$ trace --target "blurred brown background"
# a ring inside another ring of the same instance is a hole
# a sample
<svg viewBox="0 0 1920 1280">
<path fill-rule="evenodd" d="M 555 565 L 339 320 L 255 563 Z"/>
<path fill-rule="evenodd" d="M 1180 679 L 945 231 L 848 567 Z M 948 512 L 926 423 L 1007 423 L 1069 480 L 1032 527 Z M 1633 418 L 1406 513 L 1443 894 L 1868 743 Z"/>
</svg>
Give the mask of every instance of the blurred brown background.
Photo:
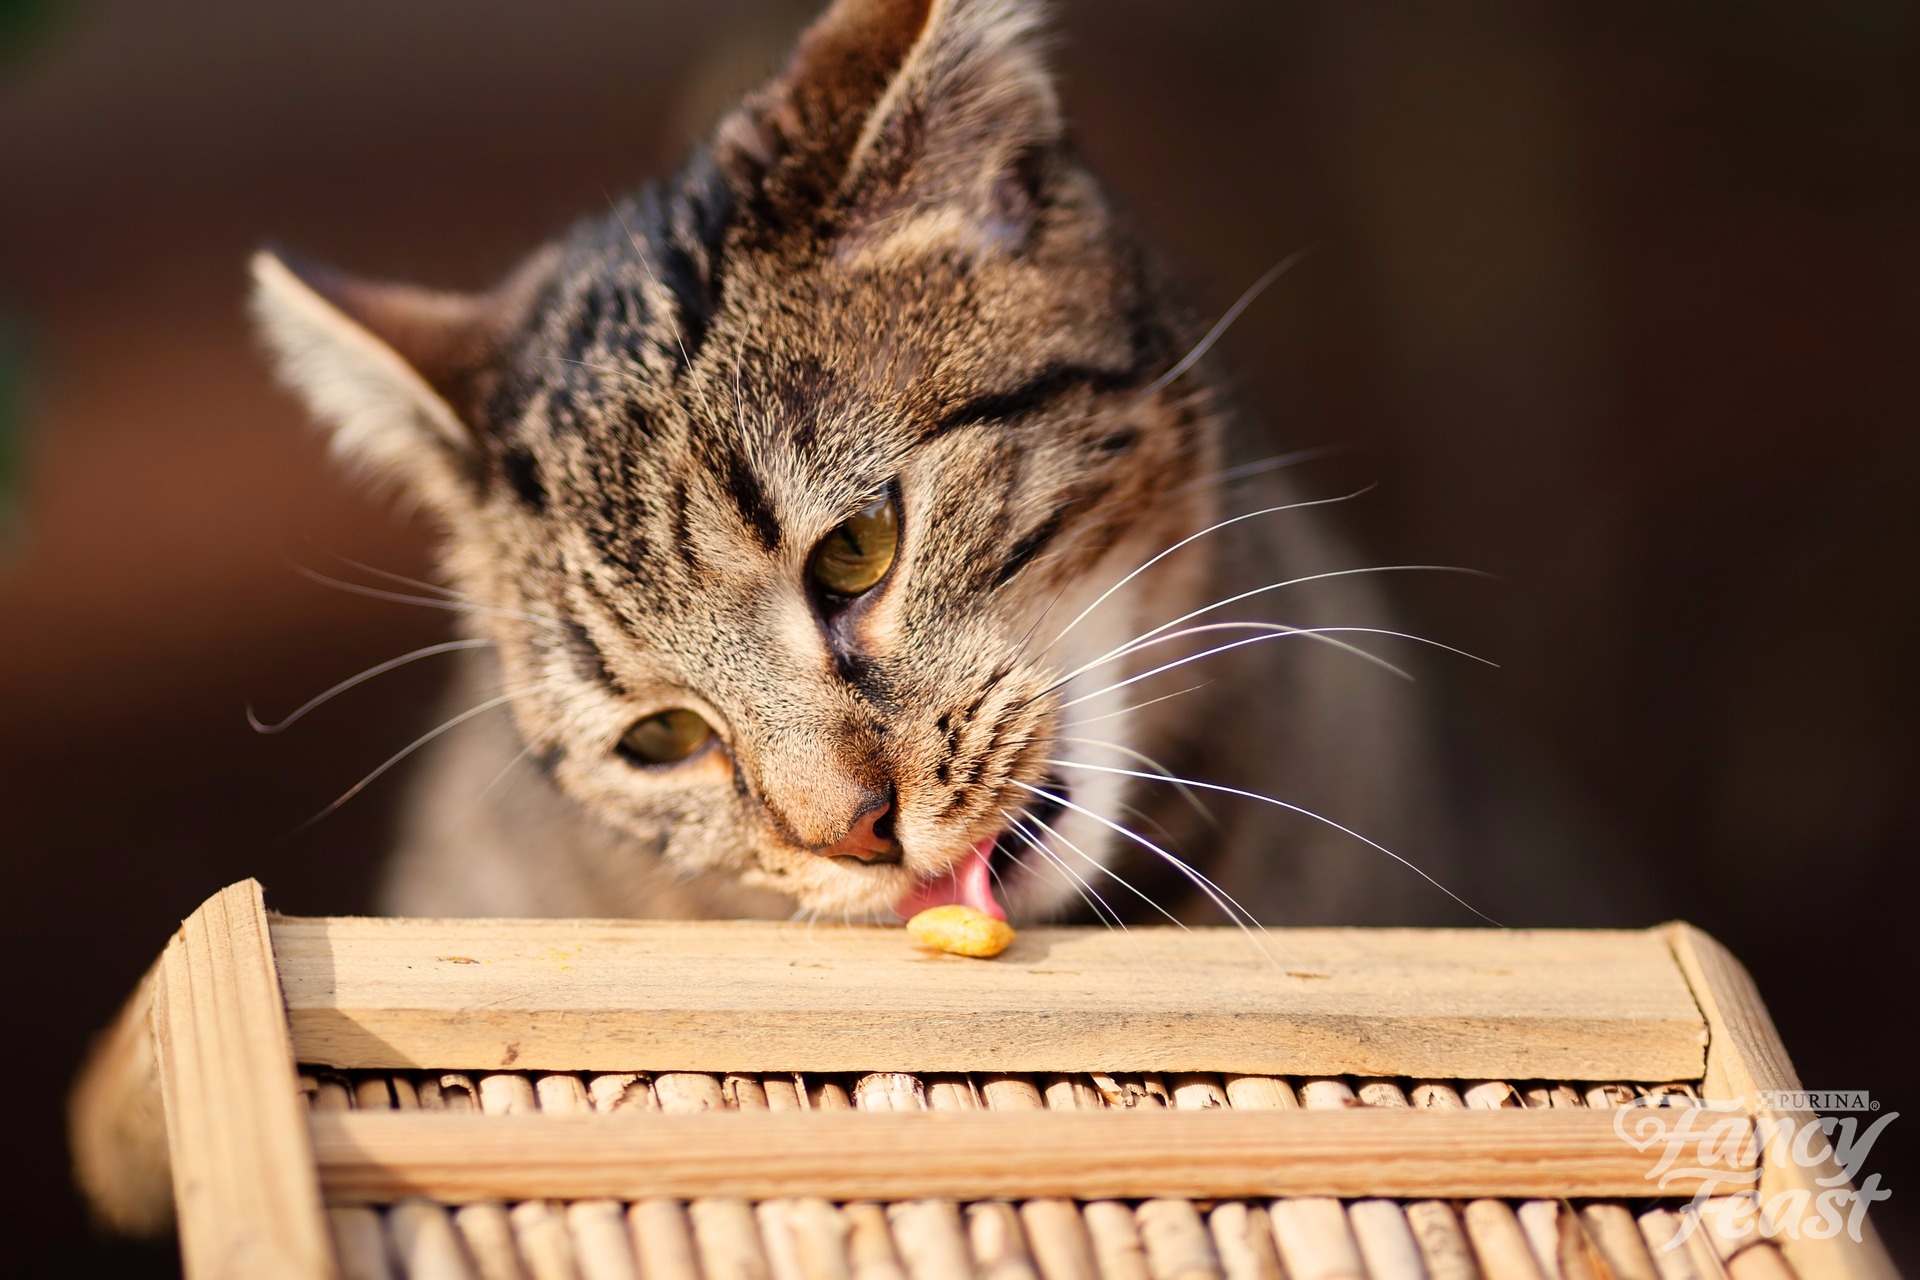
<svg viewBox="0 0 1920 1280">
<path fill-rule="evenodd" d="M 1080 142 L 1214 313 L 1279 256 L 1310 241 L 1324 246 L 1233 329 L 1223 349 L 1280 445 L 1358 444 L 1325 472 L 1328 493 L 1357 474 L 1382 484 L 1345 515 L 1370 556 L 1477 565 L 1504 581 L 1426 585 L 1405 597 L 1417 629 L 1501 660 L 1501 672 L 1435 668 L 1456 723 L 1490 749 L 1499 803 L 1571 815 L 1541 828 L 1542 846 L 1597 850 L 1634 904 L 1620 924 L 1684 915 L 1721 936 L 1754 970 L 1809 1085 L 1869 1089 L 1890 1110 L 1920 1109 L 1903 1035 L 1917 974 L 1911 946 L 1920 430 L 1920 14 L 1885 0 L 1633 0 L 1380 7 L 1331 0 L 1078 0 L 1063 5 L 1061 61 Z M 316 587 L 289 564 L 335 570 L 338 554 L 404 573 L 425 567 L 423 532 L 339 483 L 252 347 L 240 312 L 245 255 L 267 236 L 372 273 L 481 285 L 542 236 L 664 166 L 720 105 L 767 67 L 812 7 L 792 1 L 333 0 L 324 6 L 185 0 L 165 5 L 0 2 L 0 537 L 0 912 L 8 1095 L 22 1100 L 4 1251 L 14 1273 L 168 1274 L 169 1252 L 93 1241 L 63 1181 L 58 1102 L 76 1057 L 180 918 L 218 885 L 257 874 L 278 907 L 308 913 L 362 909 L 397 789 L 389 779 L 307 832 L 304 819 L 430 722 L 431 666 L 383 678 L 277 739 L 250 733 L 243 708 L 278 714 L 342 675 L 445 633 L 445 618 Z M 1898 1256 L 1914 1266 L 1920 1114 L 1892 1125 L 1868 1165 L 1895 1194 L 1875 1215 Z M 1541 922 L 1580 916 L 1581 904 L 1541 904 Z"/>
</svg>

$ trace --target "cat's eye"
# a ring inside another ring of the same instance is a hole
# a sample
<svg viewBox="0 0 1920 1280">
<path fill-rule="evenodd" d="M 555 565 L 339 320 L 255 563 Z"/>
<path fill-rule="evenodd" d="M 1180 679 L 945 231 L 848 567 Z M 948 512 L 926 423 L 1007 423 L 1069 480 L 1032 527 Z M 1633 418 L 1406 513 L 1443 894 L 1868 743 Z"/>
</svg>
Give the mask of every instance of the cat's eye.
<svg viewBox="0 0 1920 1280">
<path fill-rule="evenodd" d="M 665 765 L 688 759 L 708 743 L 714 737 L 712 727 L 698 714 L 683 708 L 657 713 L 641 720 L 628 729 L 619 742 L 619 751 L 633 761 L 650 765 Z"/>
<path fill-rule="evenodd" d="M 818 586 L 838 597 L 853 597 L 865 593 L 879 583 L 893 563 L 899 544 L 898 510 L 890 488 L 874 496 L 867 504 L 826 536 L 813 550 L 807 573 Z"/>
</svg>

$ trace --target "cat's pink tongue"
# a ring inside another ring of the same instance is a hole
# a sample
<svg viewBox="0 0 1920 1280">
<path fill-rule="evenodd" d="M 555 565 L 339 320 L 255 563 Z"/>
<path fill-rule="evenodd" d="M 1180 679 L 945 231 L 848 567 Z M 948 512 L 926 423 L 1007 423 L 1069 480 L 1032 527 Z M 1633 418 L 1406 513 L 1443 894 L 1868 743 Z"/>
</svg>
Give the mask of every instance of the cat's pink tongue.
<svg viewBox="0 0 1920 1280">
<path fill-rule="evenodd" d="M 944 876 L 922 883 L 898 902 L 893 909 L 901 918 L 908 919 L 922 911 L 938 906 L 962 904 L 1001 920 L 1006 919 L 1004 910 L 995 898 L 992 889 L 989 860 L 995 841 L 989 839 L 979 843 Z"/>
</svg>

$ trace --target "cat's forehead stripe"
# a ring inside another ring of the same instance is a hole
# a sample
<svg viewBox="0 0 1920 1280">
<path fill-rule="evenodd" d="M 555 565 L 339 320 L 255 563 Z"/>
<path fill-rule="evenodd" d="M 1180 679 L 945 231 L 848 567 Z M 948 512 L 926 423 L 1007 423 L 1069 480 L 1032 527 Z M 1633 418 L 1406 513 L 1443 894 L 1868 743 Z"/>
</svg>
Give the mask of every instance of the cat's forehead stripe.
<svg viewBox="0 0 1920 1280">
<path fill-rule="evenodd" d="M 567 655 L 572 661 L 576 676 L 583 681 L 616 691 L 624 691 L 622 685 L 608 666 L 602 652 L 585 629 L 577 622 L 565 622 L 563 626 Z"/>
<path fill-rule="evenodd" d="M 781 530 L 768 494 L 745 455 L 736 447 L 723 450 L 721 475 L 725 491 L 749 530 L 754 534 L 762 549 L 768 551 L 776 549 L 781 541 Z"/>
<path fill-rule="evenodd" d="M 595 410 L 615 387 L 627 397 L 670 386 L 690 373 L 704 348 L 719 302 L 724 241 L 734 212 L 733 197 L 708 160 L 698 155 L 671 183 L 653 185 L 615 204 L 606 216 L 580 224 L 568 239 L 562 265 L 540 305 L 513 375 L 503 380 L 495 405 L 512 419 L 537 399 L 529 394 L 536 386 L 546 393 L 537 400 L 549 430 L 563 433 L 593 427 Z M 644 437 L 654 426 L 641 405 L 631 404 L 628 424 Z"/>
<path fill-rule="evenodd" d="M 512 491 L 527 508 L 535 514 L 542 514 L 547 510 L 548 494 L 539 473 L 539 464 L 533 453 L 523 446 L 516 445 L 507 448 L 499 457 L 501 469 Z"/>
<path fill-rule="evenodd" d="M 685 568 L 691 571 L 699 569 L 699 556 L 691 536 L 688 508 L 689 497 L 685 480 L 676 479 L 673 484 L 669 509 L 672 532 L 672 542 Z"/>
<path fill-rule="evenodd" d="M 921 434 L 921 442 L 937 439 L 957 429 L 982 423 L 1015 421 L 1044 408 L 1068 394 L 1084 389 L 1099 393 L 1134 385 L 1143 377 L 1139 368 L 1113 369 L 1062 362 L 1047 368 L 1015 387 L 978 394 L 943 415 Z"/>
<path fill-rule="evenodd" d="M 1062 507 L 1054 512 L 1040 525 L 1021 539 L 993 579 L 992 586 L 996 589 L 1005 585 L 1047 547 L 1060 531 L 1070 508 Z"/>
</svg>

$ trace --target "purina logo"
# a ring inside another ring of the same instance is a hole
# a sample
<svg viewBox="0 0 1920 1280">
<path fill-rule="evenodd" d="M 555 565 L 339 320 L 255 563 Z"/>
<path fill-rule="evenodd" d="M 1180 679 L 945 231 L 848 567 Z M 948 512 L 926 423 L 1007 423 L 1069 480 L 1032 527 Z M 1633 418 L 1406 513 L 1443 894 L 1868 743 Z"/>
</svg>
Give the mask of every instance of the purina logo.
<svg viewBox="0 0 1920 1280">
<path fill-rule="evenodd" d="M 1778 1112 L 1797 1111 L 1814 1111 L 1830 1114 L 1848 1112 L 1878 1112 L 1881 1104 L 1871 1100 L 1866 1091 L 1818 1091 L 1802 1090 L 1798 1091 L 1760 1091 L 1756 1095 L 1760 1107 Z"/>
<path fill-rule="evenodd" d="M 1662 1192 L 1678 1184 L 1698 1187 L 1681 1217 L 1682 1226 L 1663 1248 L 1678 1249 L 1703 1220 L 1712 1220 L 1715 1235 L 1730 1243 L 1749 1237 L 1828 1239 L 1845 1232 L 1852 1241 L 1861 1242 L 1866 1207 L 1890 1197 L 1876 1173 L 1862 1174 L 1872 1146 L 1899 1112 L 1885 1112 L 1863 1091 L 1760 1092 L 1751 1111 L 1746 1100 L 1712 1101 L 1664 1096 L 1639 1098 L 1614 1111 L 1614 1131 L 1638 1151 L 1659 1151 L 1647 1176 Z M 1774 1164 L 1787 1163 L 1816 1173 L 1810 1185 L 1762 1190 L 1762 1168 L 1769 1153 Z"/>
</svg>

